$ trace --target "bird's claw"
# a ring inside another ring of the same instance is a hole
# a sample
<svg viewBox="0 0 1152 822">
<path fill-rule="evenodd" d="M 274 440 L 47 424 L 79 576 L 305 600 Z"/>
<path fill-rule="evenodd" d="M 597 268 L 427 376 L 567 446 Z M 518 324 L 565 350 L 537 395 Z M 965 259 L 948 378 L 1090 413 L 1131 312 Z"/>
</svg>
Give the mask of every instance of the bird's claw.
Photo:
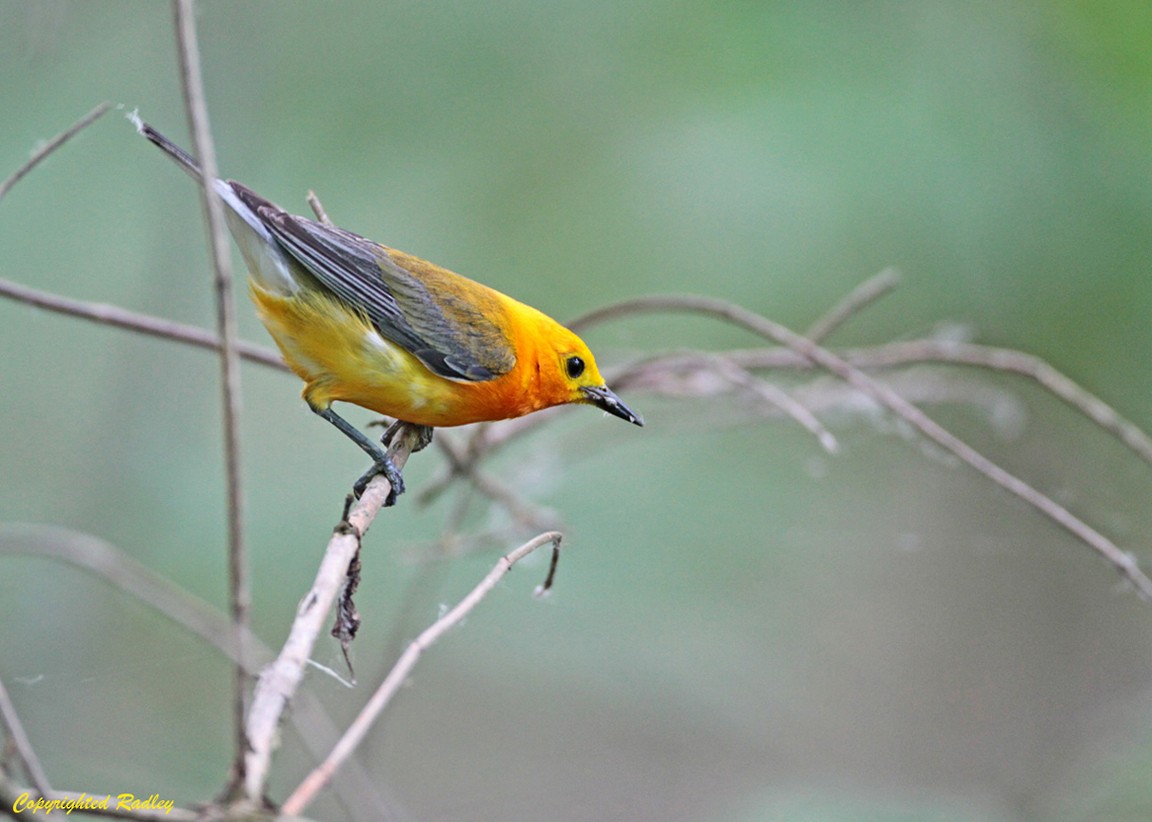
<svg viewBox="0 0 1152 822">
<path fill-rule="evenodd" d="M 394 505 L 398 496 L 405 491 L 404 481 L 400 472 L 390 458 L 386 456 L 383 461 L 374 463 L 355 483 L 353 487 L 353 492 L 357 498 L 361 497 L 372 479 L 379 475 L 383 475 L 388 481 L 391 487 L 388 495 L 384 503 L 384 507 L 390 507 Z"/>
<path fill-rule="evenodd" d="M 394 438 L 402 426 L 409 425 L 416 430 L 417 438 L 413 445 L 411 453 L 416 453 L 422 450 L 432 442 L 434 429 L 430 426 L 418 425 L 407 423 L 397 420 L 389 424 L 381 437 L 381 441 L 386 448 L 390 446 Z"/>
<path fill-rule="evenodd" d="M 368 441 L 360 445 L 374 457 L 374 464 L 354 483 L 353 492 L 357 498 L 361 497 L 369 482 L 378 475 L 383 475 L 390 482 L 391 490 L 384 504 L 386 508 L 394 505 L 398 496 L 404 492 L 405 484 L 400 472 L 386 452 L 377 448 Z M 428 426 L 414 425 L 417 436 L 412 448 L 412 453 L 419 451 L 431 442 L 434 430 Z M 386 450 L 390 445 L 402 426 L 411 425 L 398 420 L 389 425 L 382 436 L 381 440 Z"/>
</svg>

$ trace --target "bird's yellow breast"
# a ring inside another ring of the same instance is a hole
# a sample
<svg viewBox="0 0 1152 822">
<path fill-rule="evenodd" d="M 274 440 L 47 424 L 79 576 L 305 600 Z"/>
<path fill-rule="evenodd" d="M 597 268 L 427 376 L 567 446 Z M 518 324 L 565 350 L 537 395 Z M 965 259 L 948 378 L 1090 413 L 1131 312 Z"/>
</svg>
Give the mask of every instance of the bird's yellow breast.
<svg viewBox="0 0 1152 822">
<path fill-rule="evenodd" d="M 281 351 L 287 364 L 306 384 L 302 395 L 313 409 L 327 408 L 333 401 L 345 401 L 391 417 L 418 424 L 440 427 L 516 417 L 556 403 L 534 390 L 536 354 L 526 338 L 519 339 L 516 364 L 509 373 L 483 383 L 450 379 L 434 374 L 412 354 L 384 338 L 367 318 L 354 312 L 337 299 L 315 289 L 304 288 L 292 295 L 274 294 L 251 281 L 250 292 L 261 319 Z"/>
</svg>

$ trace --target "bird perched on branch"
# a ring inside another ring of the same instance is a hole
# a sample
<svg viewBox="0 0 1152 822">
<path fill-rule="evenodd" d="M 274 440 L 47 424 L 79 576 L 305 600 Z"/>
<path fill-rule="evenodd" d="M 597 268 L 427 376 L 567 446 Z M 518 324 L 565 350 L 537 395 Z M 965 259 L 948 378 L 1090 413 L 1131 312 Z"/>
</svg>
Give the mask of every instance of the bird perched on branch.
<svg viewBox="0 0 1152 822">
<path fill-rule="evenodd" d="M 384 450 L 333 410 L 333 401 L 349 402 L 408 423 L 431 428 L 505 419 L 566 403 L 587 403 L 639 426 L 644 422 L 606 385 L 586 344 L 574 333 L 537 310 L 492 289 L 423 260 L 335 227 L 290 214 L 237 182 L 216 179 L 209 182 L 224 203 L 228 226 L 249 268 L 249 290 L 260 317 L 291 369 L 306 383 L 302 395 L 313 412 L 330 422 L 373 458 L 374 465 L 355 485 L 359 493 L 376 473 L 383 473 L 392 485 L 391 503 L 403 489 L 403 480 Z M 136 129 L 198 181 L 205 183 L 197 160 L 133 114 Z"/>
</svg>

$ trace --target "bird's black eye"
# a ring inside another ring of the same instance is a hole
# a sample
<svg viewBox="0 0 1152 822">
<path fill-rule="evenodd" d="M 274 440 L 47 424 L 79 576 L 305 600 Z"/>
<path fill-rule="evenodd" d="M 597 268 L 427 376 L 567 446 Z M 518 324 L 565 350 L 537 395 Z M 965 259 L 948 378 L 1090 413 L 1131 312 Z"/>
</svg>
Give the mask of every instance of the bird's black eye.
<svg viewBox="0 0 1152 822">
<path fill-rule="evenodd" d="M 584 373 L 585 367 L 584 361 L 579 356 L 572 356 L 567 358 L 566 363 L 566 368 L 568 376 L 573 379 L 579 378 Z"/>
</svg>

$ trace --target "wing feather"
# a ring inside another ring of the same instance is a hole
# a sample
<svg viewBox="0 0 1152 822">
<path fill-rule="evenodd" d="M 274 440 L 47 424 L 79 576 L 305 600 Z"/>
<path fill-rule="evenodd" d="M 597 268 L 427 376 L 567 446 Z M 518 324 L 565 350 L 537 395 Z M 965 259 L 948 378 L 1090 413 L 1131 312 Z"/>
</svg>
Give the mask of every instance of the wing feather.
<svg viewBox="0 0 1152 822">
<path fill-rule="evenodd" d="M 351 308 L 365 315 L 382 336 L 418 357 L 433 373 L 452 379 L 481 382 L 491 380 L 512 370 L 517 358 L 495 293 L 484 287 L 418 259 L 391 250 L 348 231 L 289 214 L 238 183 L 229 183 L 242 202 L 252 211 L 286 253 L 295 260 L 326 289 Z"/>
</svg>

